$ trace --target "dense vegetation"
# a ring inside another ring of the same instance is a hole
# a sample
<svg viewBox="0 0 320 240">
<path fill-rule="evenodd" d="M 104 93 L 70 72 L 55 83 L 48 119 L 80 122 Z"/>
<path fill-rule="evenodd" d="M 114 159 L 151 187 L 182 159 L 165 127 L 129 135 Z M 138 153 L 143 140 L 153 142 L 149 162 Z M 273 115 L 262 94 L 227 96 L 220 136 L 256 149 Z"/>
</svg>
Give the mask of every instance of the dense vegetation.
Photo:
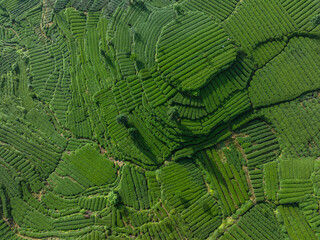
<svg viewBox="0 0 320 240">
<path fill-rule="evenodd" d="M 0 239 L 189 239 L 253 240 L 270 239 L 320 239 L 320 33 L 320 0 L 22 0 L 0 0 Z"/>
</svg>

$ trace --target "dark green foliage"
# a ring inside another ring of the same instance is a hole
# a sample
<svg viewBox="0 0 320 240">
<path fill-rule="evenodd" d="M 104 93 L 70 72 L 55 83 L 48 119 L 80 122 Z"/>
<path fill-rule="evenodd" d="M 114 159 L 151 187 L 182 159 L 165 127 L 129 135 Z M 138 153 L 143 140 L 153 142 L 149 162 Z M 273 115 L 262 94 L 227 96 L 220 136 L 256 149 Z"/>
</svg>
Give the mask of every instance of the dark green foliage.
<svg viewBox="0 0 320 240">
<path fill-rule="evenodd" d="M 139 133 L 137 129 L 133 127 L 129 127 L 131 128 L 128 128 L 128 132 L 130 136 L 134 139 L 136 139 Z"/>
<path fill-rule="evenodd" d="M 215 150 L 207 150 L 206 152 L 202 152 L 199 156 L 199 163 L 201 167 L 207 178 L 207 182 L 210 184 L 210 188 L 214 189 L 214 193 L 218 199 L 221 206 L 222 212 L 224 216 L 229 216 L 242 204 L 249 199 L 248 191 L 248 187 L 246 182 L 243 178 L 243 170 L 236 170 L 234 165 L 222 162 L 220 157 Z"/>
<path fill-rule="evenodd" d="M 47 181 L 52 182 L 53 188 L 55 192 L 65 195 L 73 195 L 77 194 L 81 192 L 86 188 L 94 186 L 100 186 L 105 184 L 109 184 L 113 183 L 116 178 L 116 170 L 114 164 L 108 159 L 99 154 L 99 152 L 91 145 L 88 144 L 76 151 L 70 155 L 65 154 L 56 171 L 51 174 L 49 180 Z"/>
<path fill-rule="evenodd" d="M 280 205 L 279 207 L 279 211 L 280 213 L 287 231 L 290 238 L 294 240 L 306 239 L 318 239 L 315 234 L 312 230 L 310 226 L 307 222 L 305 217 L 299 210 L 298 206 L 293 204 L 291 205 Z M 295 225 L 301 226 L 298 229 L 292 227 Z"/>
<path fill-rule="evenodd" d="M 319 205 L 318 207 L 318 202 L 315 197 L 314 197 L 311 195 L 305 195 L 304 199 L 299 203 L 299 209 L 301 210 L 305 217 L 312 230 L 316 232 L 316 236 L 319 236 L 320 230 L 319 225 L 319 221 L 320 217 L 317 211 L 318 211 Z"/>
<path fill-rule="evenodd" d="M 240 171 L 242 169 L 242 165 L 245 165 L 245 160 L 241 154 L 235 147 L 236 146 L 232 145 L 228 147 L 230 148 L 224 148 L 223 150 L 224 154 L 226 157 L 228 161 L 228 163 L 234 165 L 237 170 Z"/>
<path fill-rule="evenodd" d="M 222 2 L 218 0 L 186 0 L 188 1 L 179 2 L 179 5 L 181 5 L 183 10 L 196 11 L 201 11 L 206 13 L 210 15 L 215 19 L 219 20 L 219 21 L 223 20 L 229 16 L 234 11 L 236 6 L 238 2 L 237 0 L 231 0 L 223 2 Z"/>
<path fill-rule="evenodd" d="M 254 107 L 269 106 L 267 105 L 278 103 L 287 100 L 291 100 L 311 90 L 316 89 L 320 86 L 320 82 L 319 75 L 320 75 L 319 68 L 320 57 L 316 50 L 319 44 L 318 40 L 302 36 L 300 37 L 292 37 L 289 41 L 285 49 L 277 57 L 272 59 L 264 68 L 258 70 L 254 76 L 253 76 L 249 90 L 249 94 Z M 299 81 L 304 76 L 306 81 Z M 288 79 L 290 79 L 290 84 L 288 83 Z M 310 74 L 312 72 L 315 74 Z"/>
<path fill-rule="evenodd" d="M 183 14 L 184 11 L 183 10 L 180 5 L 176 4 L 173 4 L 173 8 L 176 12 L 178 15 Z"/>
<path fill-rule="evenodd" d="M 4 217 L 4 218 L 8 218 L 9 216 L 9 206 L 10 206 L 4 189 L 2 188 L 0 188 L 0 200 L 2 207 L 1 211 Z"/>
<path fill-rule="evenodd" d="M 278 141 L 270 126 L 267 125 L 267 123 L 260 120 L 255 120 L 248 123 L 246 127 L 242 128 L 242 132 L 245 134 L 248 134 L 248 136 L 243 138 L 238 138 L 238 141 L 243 148 L 245 154 L 248 160 L 247 164 L 249 169 L 253 169 L 260 166 L 262 164 L 269 162 L 273 160 L 277 157 L 278 153 L 279 146 Z"/>
<path fill-rule="evenodd" d="M 7 223 L 2 219 L 0 221 L 0 227 L 1 237 L 4 239 L 15 239 L 15 236 L 14 231 L 12 231 Z"/>
<path fill-rule="evenodd" d="M 119 202 L 119 197 L 117 192 L 112 191 L 108 194 L 107 198 L 108 204 L 110 206 L 116 206 Z"/>
<path fill-rule="evenodd" d="M 278 167 L 276 162 L 272 162 L 265 164 L 263 168 L 264 174 L 264 187 L 267 199 L 272 200 L 276 200 L 276 196 L 278 189 Z"/>
<path fill-rule="evenodd" d="M 309 31 L 316 27 L 311 24 L 310 19 L 312 19 L 319 14 L 319 3 L 312 0 L 307 0 L 302 2 L 298 1 L 297 2 L 293 1 L 294 2 L 288 1 L 281 1 L 281 3 L 294 21 L 296 23 L 300 30 L 305 30 Z"/>
<path fill-rule="evenodd" d="M 173 121 L 177 121 L 177 120 L 179 117 L 179 111 L 177 107 L 176 106 L 172 106 L 174 107 L 170 107 L 167 111 L 167 114 L 170 120 Z"/>
<path fill-rule="evenodd" d="M 310 21 L 313 27 L 315 27 L 319 25 L 320 23 L 320 15 L 319 14 L 310 19 Z"/>
<path fill-rule="evenodd" d="M 237 240 L 320 239 L 319 199 L 320 193 L 320 143 L 319 0 L 180 0 L 0 0 L 0 239 L 78 239 L 82 240 L 119 239 L 218 239 Z"/>
<path fill-rule="evenodd" d="M 229 228 L 228 231 L 219 239 L 263 239 L 267 240 L 272 239 L 283 239 L 280 227 L 273 212 L 272 206 L 268 204 L 258 204 L 249 210 L 238 222 L 238 223 Z M 227 238 L 228 232 L 231 236 L 231 238 Z"/>
<path fill-rule="evenodd" d="M 78 204 L 81 208 L 93 211 L 100 211 L 106 208 L 108 202 L 108 197 L 98 196 L 93 196 L 91 197 L 83 197 L 79 198 Z M 110 197 L 112 198 L 110 201 L 111 203 L 112 199 L 115 203 L 116 201 L 116 197 L 114 198 Z M 110 194 L 112 193 L 114 192 L 110 192 Z"/>
<path fill-rule="evenodd" d="M 122 113 L 123 114 L 119 114 L 116 118 L 117 123 L 120 124 L 125 125 L 125 127 L 128 123 L 128 116 L 126 114 Z"/>
<path fill-rule="evenodd" d="M 317 93 L 311 93 L 293 101 L 288 102 L 262 110 L 262 112 L 269 121 L 274 125 L 278 132 L 279 137 L 281 137 L 281 141 L 278 142 L 283 151 L 283 156 L 301 157 L 302 156 L 306 157 L 311 156 L 317 157 L 320 151 L 318 145 L 319 142 L 317 134 L 318 130 L 320 127 L 318 120 L 319 97 L 318 97 Z M 279 120 L 281 119 L 286 119 L 283 121 Z"/>
<path fill-rule="evenodd" d="M 137 210 L 142 209 L 146 209 L 150 207 L 148 193 L 148 189 L 145 177 L 143 173 L 128 165 L 125 165 L 122 169 L 122 174 L 123 176 L 121 180 L 119 185 L 120 189 L 119 188 L 120 201 L 125 205 L 132 207 Z"/>
</svg>

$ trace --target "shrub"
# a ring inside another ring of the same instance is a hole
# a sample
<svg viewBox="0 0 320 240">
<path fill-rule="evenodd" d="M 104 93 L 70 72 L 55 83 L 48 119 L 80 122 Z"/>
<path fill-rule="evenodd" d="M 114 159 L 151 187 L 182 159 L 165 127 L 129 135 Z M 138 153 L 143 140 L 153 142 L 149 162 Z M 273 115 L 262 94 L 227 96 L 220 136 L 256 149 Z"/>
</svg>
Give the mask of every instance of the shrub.
<svg viewBox="0 0 320 240">
<path fill-rule="evenodd" d="M 311 25 L 312 23 L 313 27 L 315 27 L 320 24 L 320 15 L 319 14 L 310 19 Z"/>
<path fill-rule="evenodd" d="M 180 5 L 174 4 L 173 7 L 177 14 L 179 15 L 183 13 L 184 12 Z"/>
<path fill-rule="evenodd" d="M 177 107 L 170 107 L 167 112 L 167 114 L 170 120 L 172 121 L 176 121 L 179 117 L 179 112 Z"/>
<path fill-rule="evenodd" d="M 128 129 L 128 132 L 130 136 L 134 138 L 137 137 L 138 133 L 138 130 L 136 128 L 132 127 Z"/>
<path fill-rule="evenodd" d="M 126 114 L 122 113 L 120 114 L 116 117 L 116 119 L 117 123 L 125 125 L 129 124 L 128 123 L 128 118 Z"/>
</svg>

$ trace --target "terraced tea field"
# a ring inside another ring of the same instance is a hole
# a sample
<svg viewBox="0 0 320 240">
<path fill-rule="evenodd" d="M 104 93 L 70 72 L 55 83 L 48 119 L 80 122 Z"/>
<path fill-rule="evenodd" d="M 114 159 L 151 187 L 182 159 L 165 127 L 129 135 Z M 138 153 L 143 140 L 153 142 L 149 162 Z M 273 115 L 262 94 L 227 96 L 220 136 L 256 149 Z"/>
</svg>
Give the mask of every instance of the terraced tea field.
<svg viewBox="0 0 320 240">
<path fill-rule="evenodd" d="M 124 239 L 165 240 L 173 239 L 264 240 L 304 240 L 320 239 L 320 0 L 0 0 L 0 240 L 40 239 L 79 239 L 83 240 Z"/>
</svg>

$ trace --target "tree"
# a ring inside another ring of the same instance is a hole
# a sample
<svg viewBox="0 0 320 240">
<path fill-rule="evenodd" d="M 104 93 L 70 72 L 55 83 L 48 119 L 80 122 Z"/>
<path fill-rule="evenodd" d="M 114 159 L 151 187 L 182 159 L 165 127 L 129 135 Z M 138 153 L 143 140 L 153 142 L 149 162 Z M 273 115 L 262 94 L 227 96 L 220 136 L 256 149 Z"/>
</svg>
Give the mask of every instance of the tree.
<svg viewBox="0 0 320 240">
<path fill-rule="evenodd" d="M 170 120 L 173 121 L 177 121 L 177 120 L 179 117 L 179 112 L 177 107 L 175 105 L 174 107 L 170 107 L 167 112 L 167 114 Z"/>
<path fill-rule="evenodd" d="M 126 114 L 122 113 L 120 114 L 116 117 L 116 120 L 119 125 L 120 124 L 127 125 L 128 123 L 128 118 Z"/>
<path fill-rule="evenodd" d="M 128 131 L 129 135 L 133 138 L 136 138 L 138 135 L 138 130 L 136 128 L 132 127 L 128 129 Z"/>
<path fill-rule="evenodd" d="M 135 4 L 137 2 L 134 0 L 127 0 L 128 5 L 131 6 Z"/>
<path fill-rule="evenodd" d="M 317 15 L 310 19 L 310 21 L 313 26 L 314 27 L 315 27 L 320 24 L 320 14 Z"/>
<path fill-rule="evenodd" d="M 117 192 L 112 191 L 108 194 L 107 198 L 108 202 L 107 200 L 109 206 L 116 206 L 119 202 L 119 197 Z"/>
<path fill-rule="evenodd" d="M 180 5 L 179 6 L 176 2 L 173 6 L 174 10 L 175 10 L 177 15 L 179 15 L 183 13 L 184 12 Z"/>
</svg>

